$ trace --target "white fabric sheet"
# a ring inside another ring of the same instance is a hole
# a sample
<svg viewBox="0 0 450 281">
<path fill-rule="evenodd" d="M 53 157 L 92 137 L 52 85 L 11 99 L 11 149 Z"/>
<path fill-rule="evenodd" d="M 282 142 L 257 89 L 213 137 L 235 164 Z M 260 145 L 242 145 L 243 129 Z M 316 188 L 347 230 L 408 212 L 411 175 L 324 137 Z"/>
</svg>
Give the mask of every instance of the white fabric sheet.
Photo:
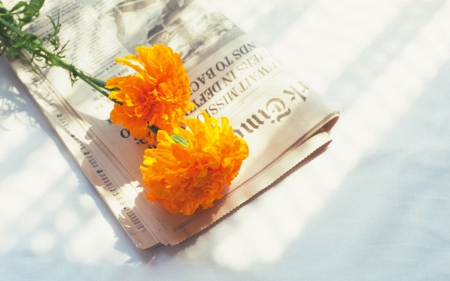
<svg viewBox="0 0 450 281">
<path fill-rule="evenodd" d="M 179 245 L 138 252 L 67 151 L 3 58 L 0 65 L 0 280 L 327 280 L 450 280 L 450 0 L 342 0 L 338 1 L 288 0 L 213 0 L 216 6 L 312 86 L 341 109 L 341 118 L 332 132 L 334 140 L 327 151 L 306 165 L 294 171 L 274 186 L 209 229 Z"/>
</svg>

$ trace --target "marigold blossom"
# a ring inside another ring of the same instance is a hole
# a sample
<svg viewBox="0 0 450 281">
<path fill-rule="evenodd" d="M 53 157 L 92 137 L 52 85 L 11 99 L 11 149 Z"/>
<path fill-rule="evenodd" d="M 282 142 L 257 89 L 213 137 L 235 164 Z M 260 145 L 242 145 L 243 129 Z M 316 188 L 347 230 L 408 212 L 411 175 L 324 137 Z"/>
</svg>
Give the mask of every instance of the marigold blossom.
<svg viewBox="0 0 450 281">
<path fill-rule="evenodd" d="M 174 133 L 187 141 L 187 146 L 176 142 L 166 131 L 160 130 L 157 134 L 158 145 L 156 149 L 146 149 L 141 169 L 144 183 L 148 189 L 146 198 L 151 201 L 162 203 L 166 209 L 173 213 L 193 214 L 198 207 L 205 209 L 213 206 L 213 201 L 223 197 L 222 191 L 226 185 L 230 185 L 232 180 L 237 176 L 243 160 L 248 157 L 249 152 L 247 144 L 243 139 L 235 135 L 227 118 L 222 117 L 220 126 L 217 119 L 208 116 L 204 111 L 205 123 L 193 118 L 186 119 L 185 123 L 189 129 L 175 128 Z"/>
<path fill-rule="evenodd" d="M 190 93 L 189 79 L 179 54 L 173 52 L 171 48 L 161 45 L 153 45 L 152 47 L 140 46 L 136 48 L 137 55 L 128 55 L 123 58 L 116 58 L 116 62 L 121 63 L 134 69 L 138 74 L 111 78 L 106 80 L 106 87 L 110 89 L 118 89 L 111 91 L 109 98 L 120 103 L 116 103 L 110 115 L 113 124 L 121 124 L 136 138 L 146 138 L 152 142 L 154 137 L 149 134 L 149 126 L 154 125 L 171 133 L 174 127 L 179 126 L 185 115 L 194 105 L 189 101 Z"/>
</svg>

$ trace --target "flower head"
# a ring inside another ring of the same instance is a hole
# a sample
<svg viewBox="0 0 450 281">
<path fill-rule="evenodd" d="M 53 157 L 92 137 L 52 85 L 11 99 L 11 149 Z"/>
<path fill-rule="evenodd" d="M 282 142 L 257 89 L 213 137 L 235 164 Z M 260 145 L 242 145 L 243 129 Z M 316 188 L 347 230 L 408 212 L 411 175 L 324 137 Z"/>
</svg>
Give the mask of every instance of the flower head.
<svg viewBox="0 0 450 281">
<path fill-rule="evenodd" d="M 162 203 L 166 209 L 173 213 L 182 213 L 190 216 L 200 205 L 204 209 L 211 207 L 214 201 L 223 197 L 222 191 L 225 185 L 230 185 L 240 169 L 243 160 L 248 157 L 248 147 L 246 141 L 235 135 L 227 118 L 221 118 L 221 127 L 218 120 L 203 113 L 205 123 L 193 118 L 186 119 L 185 123 L 190 130 L 175 128 L 174 133 L 186 140 L 188 144 L 178 143 L 165 131 L 159 130 L 157 136 L 158 144 L 156 149 L 146 149 L 143 164 L 141 168 L 144 183 L 150 189 L 146 195 L 148 200 Z"/>
<path fill-rule="evenodd" d="M 116 58 L 116 61 L 132 68 L 137 71 L 136 75 L 109 78 L 106 82 L 106 88 L 113 89 L 108 97 L 120 103 L 116 103 L 110 115 L 112 122 L 116 124 L 122 124 L 135 138 L 147 138 L 150 142 L 154 139 L 149 134 L 149 126 L 154 125 L 161 129 L 172 133 L 174 127 L 178 126 L 186 114 L 194 105 L 189 101 L 190 93 L 189 79 L 186 71 L 182 64 L 180 55 L 173 52 L 171 48 L 161 45 L 153 45 L 152 47 L 140 46 L 136 48 L 137 55 L 128 55 L 123 58 Z"/>
</svg>

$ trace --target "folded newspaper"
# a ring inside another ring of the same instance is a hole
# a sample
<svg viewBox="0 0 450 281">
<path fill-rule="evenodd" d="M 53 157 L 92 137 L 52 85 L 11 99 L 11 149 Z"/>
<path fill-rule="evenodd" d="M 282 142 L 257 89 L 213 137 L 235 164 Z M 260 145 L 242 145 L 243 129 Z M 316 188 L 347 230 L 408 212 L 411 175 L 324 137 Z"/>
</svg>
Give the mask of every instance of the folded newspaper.
<svg viewBox="0 0 450 281">
<path fill-rule="evenodd" d="M 34 72 L 20 60 L 11 60 L 10 63 L 46 116 L 135 245 L 140 249 L 147 249 L 159 244 L 175 245 L 206 228 L 263 190 L 315 152 L 325 148 L 331 140 L 329 132 L 338 119 L 339 112 L 256 42 L 222 14 L 212 8 L 206 0 L 57 0 L 47 0 L 39 18 L 25 31 L 44 35 L 52 29 L 47 15 L 61 20 L 60 38 L 62 42 L 69 41 L 65 55 L 66 60 L 100 79 L 133 74 L 129 68 L 114 63 L 115 58 L 135 53 L 135 46 L 160 43 L 171 47 L 181 55 L 191 81 L 191 100 L 196 107 L 187 115 L 198 118 L 203 110 L 216 117 L 227 116 L 236 133 L 248 142 L 250 154 L 231 186 L 225 188 L 223 199 L 214 201 L 214 206 L 205 210 L 198 209 L 193 215 L 171 214 L 158 203 L 145 200 L 145 190 L 139 168 L 142 162 L 143 151 L 150 146 L 146 141 L 133 138 L 127 130 L 110 122 L 109 115 L 114 103 L 81 82 L 72 85 L 65 70 L 43 67 Z M 17 1 L 3 1 L 7 7 Z"/>
</svg>

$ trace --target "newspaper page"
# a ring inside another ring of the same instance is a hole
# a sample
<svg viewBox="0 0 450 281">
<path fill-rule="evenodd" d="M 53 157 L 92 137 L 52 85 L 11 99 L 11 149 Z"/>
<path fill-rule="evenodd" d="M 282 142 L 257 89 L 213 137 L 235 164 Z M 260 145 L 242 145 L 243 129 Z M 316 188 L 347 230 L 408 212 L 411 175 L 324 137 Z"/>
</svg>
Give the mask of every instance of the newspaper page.
<svg viewBox="0 0 450 281">
<path fill-rule="evenodd" d="M 191 100 L 196 106 L 187 116 L 201 118 L 200 109 L 215 117 L 227 116 L 236 133 L 247 141 L 251 152 L 231 186 L 225 188 L 223 199 L 215 200 L 213 208 L 198 210 L 192 215 L 172 214 L 158 204 L 145 200 L 146 187 L 142 183 L 139 167 L 142 162 L 143 153 L 150 145 L 143 140 L 134 139 L 127 130 L 110 122 L 109 116 L 113 103 L 80 82 L 71 85 L 67 73 L 59 69 L 42 68 L 37 75 L 20 61 L 10 61 L 13 67 L 93 184 L 132 240 L 139 249 L 147 249 L 159 244 L 175 245 L 204 229 L 266 188 L 317 150 L 325 148 L 331 140 L 329 132 L 338 119 L 339 112 L 293 73 L 289 71 L 275 58 L 222 14 L 210 7 L 208 2 L 203 0 L 99 0 L 95 1 L 47 0 L 40 17 L 28 28 L 28 32 L 44 35 L 49 29 L 49 22 L 46 16 L 59 17 L 62 24 L 60 36 L 62 42 L 69 41 L 65 59 L 101 80 L 112 76 L 134 74 L 130 69 L 114 63 L 114 58 L 133 53 L 136 46 L 160 43 L 170 46 L 181 55 L 191 81 Z"/>
</svg>

